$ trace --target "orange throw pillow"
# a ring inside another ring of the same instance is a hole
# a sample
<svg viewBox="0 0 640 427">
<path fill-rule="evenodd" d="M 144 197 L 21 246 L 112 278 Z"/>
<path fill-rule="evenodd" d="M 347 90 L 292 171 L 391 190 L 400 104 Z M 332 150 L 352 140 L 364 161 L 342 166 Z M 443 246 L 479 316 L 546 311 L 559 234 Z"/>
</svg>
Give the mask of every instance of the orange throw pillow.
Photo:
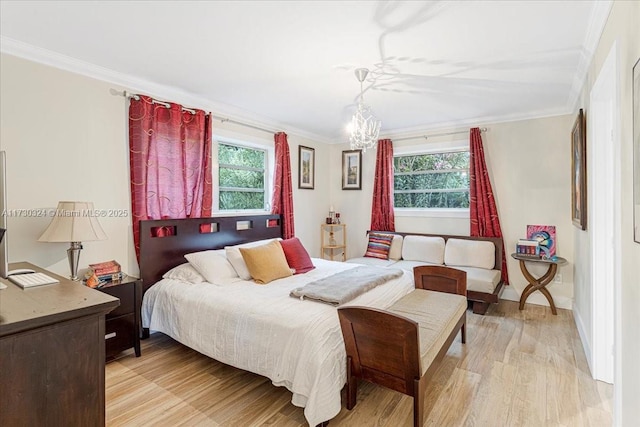
<svg viewBox="0 0 640 427">
<path fill-rule="evenodd" d="M 287 277 L 293 275 L 292 271 L 287 262 L 283 249 L 278 241 L 273 241 L 271 243 L 252 248 L 239 248 L 251 276 L 256 283 L 265 284 L 277 279 Z"/>
</svg>

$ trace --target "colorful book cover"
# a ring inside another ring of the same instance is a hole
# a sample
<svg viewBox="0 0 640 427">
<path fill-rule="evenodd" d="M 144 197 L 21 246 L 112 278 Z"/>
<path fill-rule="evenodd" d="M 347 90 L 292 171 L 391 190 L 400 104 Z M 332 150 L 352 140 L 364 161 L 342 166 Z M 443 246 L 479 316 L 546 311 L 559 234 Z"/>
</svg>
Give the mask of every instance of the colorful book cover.
<svg viewBox="0 0 640 427">
<path fill-rule="evenodd" d="M 100 263 L 90 264 L 88 266 L 94 270 L 104 269 L 107 268 L 111 268 L 115 266 L 120 267 L 120 265 L 117 261 L 113 260 L 104 262 Z"/>
<path fill-rule="evenodd" d="M 98 276 L 113 274 L 121 272 L 121 270 L 120 266 L 113 266 L 115 267 L 92 270 Z"/>
<path fill-rule="evenodd" d="M 550 259 L 556 255 L 556 227 L 547 225 L 527 225 L 527 239 L 536 240 L 539 242 L 540 253 L 544 259 Z"/>
</svg>

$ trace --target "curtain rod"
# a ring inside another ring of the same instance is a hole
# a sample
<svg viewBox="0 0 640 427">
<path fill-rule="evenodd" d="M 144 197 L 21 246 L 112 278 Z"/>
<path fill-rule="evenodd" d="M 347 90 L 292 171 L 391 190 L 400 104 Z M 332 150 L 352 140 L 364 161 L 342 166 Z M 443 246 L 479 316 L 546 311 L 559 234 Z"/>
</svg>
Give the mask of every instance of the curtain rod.
<svg viewBox="0 0 640 427">
<path fill-rule="evenodd" d="M 275 134 L 277 131 L 272 130 L 245 123 L 227 118 L 211 114 L 211 118 L 218 120 L 222 123 L 226 122 L 239 125 L 245 127 L 251 128 L 257 130 L 273 134 Z"/>
<path fill-rule="evenodd" d="M 268 133 L 275 134 L 276 131 L 264 128 L 223 117 L 214 115 L 215 114 L 210 113 L 212 119 L 218 120 L 222 123 L 226 122 L 250 128 Z M 141 98 L 137 95 L 126 90 L 122 91 L 118 91 L 112 88 L 111 87 L 110 93 L 115 96 L 122 96 L 126 98 L 132 98 L 138 100 Z M 170 108 L 170 104 L 165 102 L 159 101 L 152 98 L 152 103 L 158 104 Z M 195 110 L 182 107 L 182 110 L 195 114 Z"/>
<path fill-rule="evenodd" d="M 435 137 L 452 135 L 468 133 L 470 131 L 466 130 L 462 130 L 464 131 L 458 131 L 436 134 L 407 137 L 399 138 L 392 138 L 393 141 L 411 140 L 412 139 L 422 138 L 426 139 Z M 488 128 L 484 127 L 479 129 L 482 132 L 486 132 Z"/>
</svg>

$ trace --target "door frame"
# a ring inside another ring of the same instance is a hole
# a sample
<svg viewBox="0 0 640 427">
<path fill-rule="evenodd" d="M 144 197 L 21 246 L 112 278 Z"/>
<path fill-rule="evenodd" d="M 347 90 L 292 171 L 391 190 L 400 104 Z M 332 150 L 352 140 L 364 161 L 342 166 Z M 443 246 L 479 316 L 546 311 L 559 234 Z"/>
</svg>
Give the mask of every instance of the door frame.
<svg viewBox="0 0 640 427">
<path fill-rule="evenodd" d="M 590 115 L 587 119 L 588 136 L 589 190 L 589 233 L 591 244 L 591 278 L 592 338 L 591 347 L 592 375 L 595 379 L 614 384 L 614 420 L 619 411 L 621 372 L 620 334 L 621 318 L 620 308 L 621 282 L 621 181 L 620 170 L 621 166 L 620 151 L 620 81 L 618 44 L 615 40 L 590 92 Z"/>
</svg>

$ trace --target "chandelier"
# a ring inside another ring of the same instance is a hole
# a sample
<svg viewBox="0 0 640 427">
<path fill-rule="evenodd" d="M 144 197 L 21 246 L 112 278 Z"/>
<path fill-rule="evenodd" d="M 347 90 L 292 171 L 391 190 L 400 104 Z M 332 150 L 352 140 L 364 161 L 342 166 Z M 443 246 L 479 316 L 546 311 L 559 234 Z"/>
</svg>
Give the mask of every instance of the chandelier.
<svg viewBox="0 0 640 427">
<path fill-rule="evenodd" d="M 376 118 L 371 112 L 371 108 L 363 103 L 363 82 L 368 74 L 368 69 L 364 68 L 355 69 L 355 74 L 360 83 L 361 88 L 360 95 L 356 111 L 352 118 L 350 125 L 348 126 L 350 146 L 352 150 L 362 149 L 365 153 L 367 149 L 375 147 L 377 142 L 381 125 L 381 121 Z"/>
</svg>

